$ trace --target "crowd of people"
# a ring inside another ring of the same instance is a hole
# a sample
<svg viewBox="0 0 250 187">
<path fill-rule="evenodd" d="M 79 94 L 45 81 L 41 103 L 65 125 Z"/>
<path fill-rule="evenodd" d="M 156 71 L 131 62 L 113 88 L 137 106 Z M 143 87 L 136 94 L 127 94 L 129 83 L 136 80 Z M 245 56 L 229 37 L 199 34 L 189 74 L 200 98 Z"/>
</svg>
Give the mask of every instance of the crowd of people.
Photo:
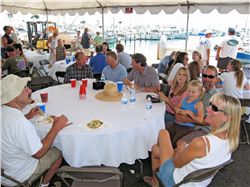
<svg viewBox="0 0 250 187">
<path fill-rule="evenodd" d="M 236 150 L 239 142 L 241 107 L 238 98 L 243 98 L 243 89 L 250 90 L 250 86 L 242 70 L 242 63 L 236 59 L 236 52 L 240 47 L 240 43 L 235 36 L 234 28 L 229 28 L 228 33 L 229 37 L 222 42 L 217 51 L 218 67 L 209 64 L 211 43 L 209 39 L 212 35 L 211 31 L 206 32 L 205 38 L 201 40 L 199 49 L 192 52 L 192 62 L 189 62 L 188 52 L 174 51 L 162 59 L 158 67 L 158 71 L 148 65 L 146 57 L 140 53 L 130 55 L 126 53 L 122 44 L 118 43 L 115 48 L 116 52 L 110 50 L 108 44 L 104 42 L 99 32 L 94 39 L 88 34 L 89 28 L 85 28 L 83 35 L 78 32 L 77 45 L 80 49 L 75 55 L 75 63 L 67 67 L 63 83 L 69 83 L 71 79 L 81 80 L 85 78 L 93 78 L 100 79 L 103 75 L 106 80 L 117 82 L 122 81 L 126 86 L 135 88 L 136 92 L 152 92 L 157 93 L 159 97 L 166 104 L 165 117 L 165 129 L 160 131 L 158 139 L 151 149 L 152 171 L 159 167 L 159 176 L 166 186 L 172 186 L 180 181 L 188 174 L 198 169 L 213 167 L 230 159 L 232 152 Z M 10 74 L 1 80 L 2 89 L 1 98 L 1 104 L 3 119 L 1 127 L 2 157 L 2 166 L 9 175 L 15 175 L 17 179 L 23 181 L 40 172 L 49 169 L 43 180 L 43 186 L 47 186 L 52 177 L 61 164 L 62 156 L 59 150 L 51 147 L 56 136 L 61 129 L 67 126 L 67 116 L 55 117 L 52 128 L 44 139 L 40 140 L 34 127 L 29 120 L 39 113 L 38 107 L 33 108 L 26 116 L 20 111 L 31 102 L 31 90 L 26 86 L 30 78 L 21 78 L 15 75 L 17 67 L 22 69 L 27 66 L 27 61 L 21 50 L 10 36 L 11 32 L 11 27 L 4 27 L 5 34 L 2 39 L 2 58 L 7 59 L 2 65 L 2 70 L 8 69 Z M 55 30 L 46 44 L 50 51 L 52 62 L 65 59 L 66 55 L 66 50 L 63 45 L 63 41 L 57 38 L 59 30 Z M 170 91 L 167 95 L 160 89 L 159 73 L 166 74 Z M 158 186 L 156 177 L 144 176 L 143 181 L 152 186 Z M 201 186 L 206 186 L 211 182 L 211 178 L 195 184 Z M 96 53 L 92 57 L 90 51 L 90 44 L 94 44 Z M 13 185 L 9 180 L 3 179 L 2 184 Z M 223 87 L 223 92 L 219 91 L 216 87 Z M 18 59 L 22 58 L 22 62 Z"/>
</svg>

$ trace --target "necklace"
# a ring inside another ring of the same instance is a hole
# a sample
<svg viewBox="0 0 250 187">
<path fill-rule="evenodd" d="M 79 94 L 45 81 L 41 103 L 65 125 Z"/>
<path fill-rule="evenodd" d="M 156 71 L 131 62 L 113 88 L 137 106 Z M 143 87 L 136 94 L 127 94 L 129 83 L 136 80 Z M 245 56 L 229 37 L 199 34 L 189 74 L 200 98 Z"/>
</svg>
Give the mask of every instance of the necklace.
<svg viewBox="0 0 250 187">
<path fill-rule="evenodd" d="M 13 103 L 16 107 L 18 109 L 22 112 L 22 110 L 17 104 L 15 101 L 12 101 Z"/>
</svg>

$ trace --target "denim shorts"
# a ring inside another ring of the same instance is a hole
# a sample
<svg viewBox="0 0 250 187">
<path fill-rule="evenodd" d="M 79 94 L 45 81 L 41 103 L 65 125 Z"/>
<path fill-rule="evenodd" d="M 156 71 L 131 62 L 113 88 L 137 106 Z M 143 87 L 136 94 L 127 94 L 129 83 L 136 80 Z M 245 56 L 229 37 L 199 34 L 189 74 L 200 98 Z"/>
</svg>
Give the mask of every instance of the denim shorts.
<svg viewBox="0 0 250 187">
<path fill-rule="evenodd" d="M 168 187 L 171 187 L 176 184 L 175 183 L 173 178 L 173 174 L 175 167 L 172 159 L 168 159 L 170 160 L 166 160 L 160 167 L 158 175 L 159 177 L 162 181 L 164 185 Z"/>
</svg>

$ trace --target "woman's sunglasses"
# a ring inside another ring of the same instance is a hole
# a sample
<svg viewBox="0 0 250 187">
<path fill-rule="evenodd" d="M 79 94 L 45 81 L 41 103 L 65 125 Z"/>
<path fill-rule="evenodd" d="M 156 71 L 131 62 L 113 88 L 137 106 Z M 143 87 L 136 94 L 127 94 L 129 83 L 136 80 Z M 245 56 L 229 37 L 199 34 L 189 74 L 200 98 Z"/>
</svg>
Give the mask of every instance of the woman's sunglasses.
<svg viewBox="0 0 250 187">
<path fill-rule="evenodd" d="M 202 74 L 202 77 L 205 78 L 213 79 L 217 76 L 213 75 Z"/>
<path fill-rule="evenodd" d="M 223 112 L 224 112 L 224 111 L 220 109 L 216 106 L 210 102 L 209 105 L 210 107 L 211 105 L 211 109 L 215 112 L 220 112 L 218 111 Z"/>
</svg>

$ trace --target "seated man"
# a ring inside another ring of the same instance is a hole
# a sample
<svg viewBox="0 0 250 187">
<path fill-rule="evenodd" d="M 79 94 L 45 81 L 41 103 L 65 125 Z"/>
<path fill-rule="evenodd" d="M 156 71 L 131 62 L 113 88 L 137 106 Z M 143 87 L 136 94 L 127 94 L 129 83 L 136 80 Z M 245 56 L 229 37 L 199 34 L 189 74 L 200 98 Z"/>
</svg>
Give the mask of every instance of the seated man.
<svg viewBox="0 0 250 187">
<path fill-rule="evenodd" d="M 8 70 L 8 74 L 17 74 L 23 77 L 28 75 L 22 70 L 25 70 L 27 66 L 27 65 L 24 58 L 21 56 L 17 56 L 17 54 L 14 48 L 10 46 L 6 48 L 6 52 L 8 56 L 8 57 L 4 63 L 2 65 L 2 69 L 3 71 Z M 23 71 L 23 75 L 22 73 Z"/>
<path fill-rule="evenodd" d="M 210 65 L 205 67 L 202 74 L 202 82 L 205 89 L 205 92 L 202 98 L 202 100 L 204 108 L 204 116 L 206 116 L 206 108 L 209 107 L 211 97 L 218 92 L 217 91 L 215 87 L 215 86 L 217 79 L 218 73 L 216 67 Z M 192 132 L 181 138 L 180 139 L 177 143 L 177 144 L 182 143 L 189 143 L 191 142 L 193 138 L 201 136 L 206 134 L 210 132 L 210 129 L 206 122 L 204 121 L 201 123 L 198 122 L 185 115 L 177 114 L 175 116 L 178 121 L 183 122 L 183 123 L 188 122 L 196 124 Z M 169 126 L 170 124 L 169 122 L 167 125 L 166 123 L 166 128 L 172 128 Z M 178 126 L 179 130 L 178 130 L 180 133 L 182 127 Z M 175 147 L 176 142 L 172 142 Z"/>
<path fill-rule="evenodd" d="M 2 133 L 1 138 L 1 167 L 7 175 L 12 176 L 16 179 L 22 182 L 32 177 L 38 176 L 48 170 L 43 179 L 42 186 L 48 186 L 51 179 L 61 164 L 62 158 L 60 151 L 55 148 L 50 149 L 56 136 L 60 130 L 67 126 L 68 119 L 63 115 L 59 117 L 54 117 L 54 119 L 52 127 L 45 138 L 41 140 L 37 134 L 34 125 L 29 120 L 41 112 L 38 107 L 33 108 L 28 114 L 24 115 L 22 109 L 31 103 L 31 91 L 27 86 L 27 82 L 31 80 L 30 78 L 21 78 L 15 75 L 9 75 L 1 80 L 1 108 L 3 119 L 2 117 L 1 130 Z M 2 176 L 1 181 L 4 186 L 14 186 L 16 184 L 7 179 Z"/>
<path fill-rule="evenodd" d="M 88 57 L 82 52 L 77 52 L 75 55 L 76 63 L 73 64 L 69 66 L 66 70 L 64 81 L 64 83 L 69 83 L 70 81 L 70 79 L 74 79 L 81 80 L 85 78 L 93 78 L 93 74 L 92 70 L 90 66 L 86 64 L 87 60 Z"/>
<path fill-rule="evenodd" d="M 147 65 L 146 61 L 146 57 L 143 54 L 137 53 L 132 56 L 132 70 L 128 75 L 126 79 L 124 80 L 124 84 L 129 85 L 127 86 L 132 86 L 131 80 L 132 81 L 134 81 L 135 87 L 138 90 L 146 92 L 154 92 L 158 90 L 159 90 L 160 86 L 158 75 L 154 68 L 151 67 Z"/>
<path fill-rule="evenodd" d="M 128 53 L 124 52 L 124 46 L 122 44 L 118 43 L 116 46 L 116 48 L 118 59 L 118 63 L 119 63 L 125 67 L 127 69 L 131 68 L 131 58 Z"/>
<path fill-rule="evenodd" d="M 122 81 L 126 78 L 127 74 L 127 72 L 124 66 L 123 66 L 117 62 L 117 57 L 116 53 L 112 51 L 109 51 L 106 53 L 108 66 L 107 66 L 103 69 L 102 74 L 104 74 L 106 80 L 109 80 L 115 82 Z"/>
<path fill-rule="evenodd" d="M 92 67 L 93 73 L 95 78 L 100 79 L 103 68 L 107 66 L 106 57 L 102 52 L 103 48 L 102 45 L 96 45 L 95 49 L 96 51 L 96 55 L 92 57 L 91 57 L 89 65 Z"/>
</svg>

